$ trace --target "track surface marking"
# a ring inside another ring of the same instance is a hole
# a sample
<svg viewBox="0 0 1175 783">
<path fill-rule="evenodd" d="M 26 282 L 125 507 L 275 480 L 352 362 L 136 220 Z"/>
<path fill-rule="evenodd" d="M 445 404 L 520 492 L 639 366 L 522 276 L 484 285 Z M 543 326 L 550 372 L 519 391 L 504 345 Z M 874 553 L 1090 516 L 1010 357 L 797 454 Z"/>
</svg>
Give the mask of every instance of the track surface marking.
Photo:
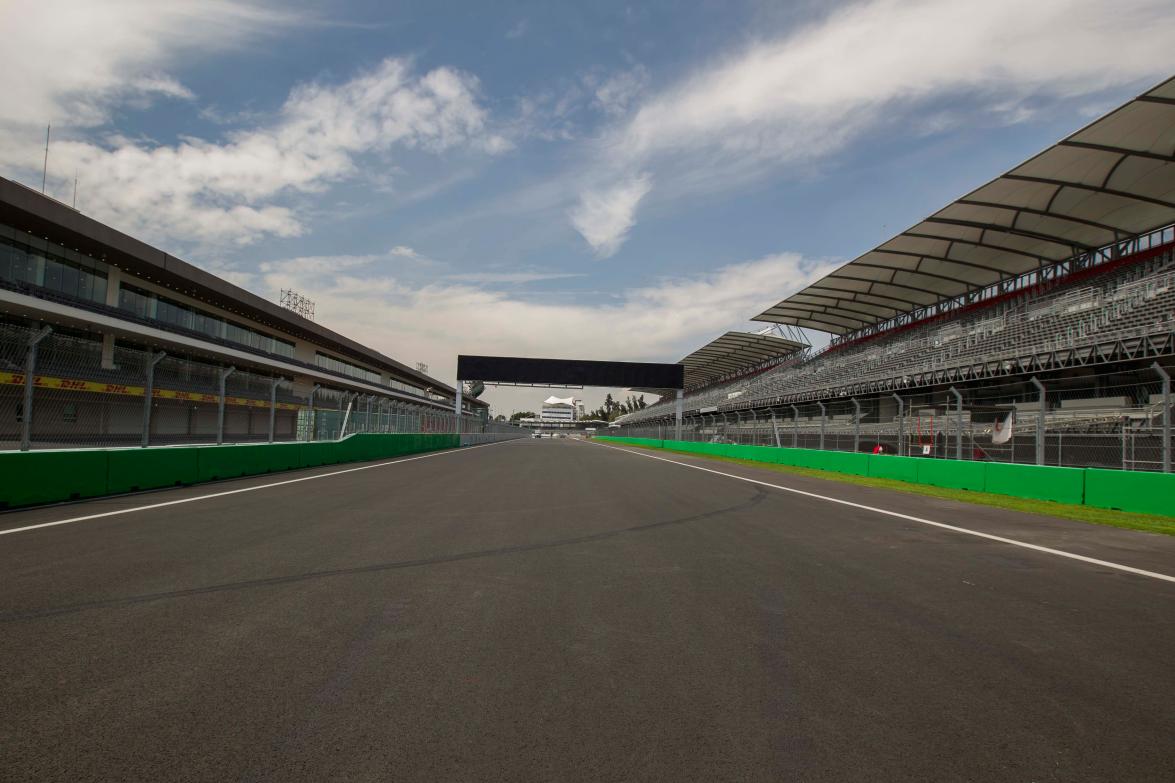
<svg viewBox="0 0 1175 783">
<path fill-rule="evenodd" d="M 662 457 L 636 450 L 626 449 L 602 443 L 594 443 L 598 445 L 639 456 L 780 490 L 901 519 L 1028 549 L 1158 580 L 1175 583 L 1175 576 L 1141 569 L 1125 565 L 987 533 L 877 507 L 863 504 L 709 468 L 698 465 Z"/>
<path fill-rule="evenodd" d="M 102 780 L 691 781 L 1175 781 L 1174 585 L 1164 581 L 906 519 L 948 519 L 959 526 L 1160 573 L 1175 573 L 1175 540 L 846 485 L 843 504 L 825 501 L 826 481 L 788 477 L 804 494 L 565 440 L 529 440 L 363 466 L 269 487 L 270 479 L 243 480 L 222 490 L 260 485 L 267 491 L 215 492 L 192 488 L 160 492 L 149 509 L 135 496 L 4 515 L 6 524 L 21 526 L 134 506 L 137 510 L 0 538 L 0 661 L 0 775 L 5 782 Z M 727 472 L 770 480 L 770 475 L 733 466 Z"/>
</svg>

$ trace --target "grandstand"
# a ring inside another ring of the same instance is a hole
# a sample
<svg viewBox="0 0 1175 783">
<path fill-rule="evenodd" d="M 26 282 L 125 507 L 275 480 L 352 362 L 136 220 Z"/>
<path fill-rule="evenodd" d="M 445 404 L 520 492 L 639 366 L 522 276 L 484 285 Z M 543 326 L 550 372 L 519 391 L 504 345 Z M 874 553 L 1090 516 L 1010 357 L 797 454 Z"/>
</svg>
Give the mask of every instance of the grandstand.
<svg viewBox="0 0 1175 783">
<path fill-rule="evenodd" d="M 1119 108 L 752 319 L 830 334 L 828 346 L 816 352 L 803 345 L 769 358 L 752 357 L 691 375 L 684 399 L 687 439 L 857 450 L 881 447 L 911 455 L 1169 470 L 1171 456 L 1169 376 L 1175 344 L 1175 82 L 1170 80 Z M 664 432 L 674 410 L 664 401 L 617 421 L 624 434 Z M 1014 411 L 1014 434 L 1005 445 L 992 441 L 996 423 Z"/>
<path fill-rule="evenodd" d="M 0 450 L 90 446 L 130 446 L 336 439 L 357 432 L 456 432 L 457 390 L 420 371 L 104 225 L 51 198 L 0 177 Z M 461 399 L 462 431 L 472 436 L 493 430 L 485 401 Z"/>
</svg>

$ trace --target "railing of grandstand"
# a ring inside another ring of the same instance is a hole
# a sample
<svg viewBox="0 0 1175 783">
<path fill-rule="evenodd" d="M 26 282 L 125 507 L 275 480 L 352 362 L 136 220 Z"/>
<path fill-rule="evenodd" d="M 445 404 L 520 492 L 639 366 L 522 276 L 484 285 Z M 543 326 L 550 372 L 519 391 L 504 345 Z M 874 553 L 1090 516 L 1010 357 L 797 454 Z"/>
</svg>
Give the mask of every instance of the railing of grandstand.
<svg viewBox="0 0 1175 783">
<path fill-rule="evenodd" d="M 1114 262 L 1125 256 L 1141 253 L 1168 245 L 1175 241 L 1175 226 L 1168 226 L 1098 248 L 974 291 L 898 315 L 891 319 L 842 335 L 834 336 L 828 345 L 818 353 L 899 328 L 937 317 L 999 297 L 1046 283 L 1062 282 L 1066 276 Z"/>
<path fill-rule="evenodd" d="M 1114 384 L 1101 381 L 1078 385 L 1071 380 L 1041 382 L 1045 389 L 1043 417 L 1036 389 L 1025 384 L 960 391 L 962 406 L 951 391 L 898 394 L 901 403 L 889 396 L 855 398 L 736 411 L 697 413 L 685 416 L 682 439 L 690 441 L 893 454 L 919 457 L 1152 471 L 1169 470 L 1174 447 L 1171 432 L 1175 417 L 1166 369 L 1137 370 L 1138 379 Z M 673 440 L 673 422 L 661 420 L 610 427 L 608 434 Z"/>
<path fill-rule="evenodd" d="M 456 433 L 455 413 L 394 397 L 318 386 L 297 390 L 289 377 L 267 375 L 121 345 L 106 346 L 92 335 L 47 327 L 38 329 L 0 322 L 0 450 L 333 440 L 357 433 Z M 465 414 L 459 423 L 463 443 L 477 443 L 526 436 L 521 428 Z"/>
</svg>

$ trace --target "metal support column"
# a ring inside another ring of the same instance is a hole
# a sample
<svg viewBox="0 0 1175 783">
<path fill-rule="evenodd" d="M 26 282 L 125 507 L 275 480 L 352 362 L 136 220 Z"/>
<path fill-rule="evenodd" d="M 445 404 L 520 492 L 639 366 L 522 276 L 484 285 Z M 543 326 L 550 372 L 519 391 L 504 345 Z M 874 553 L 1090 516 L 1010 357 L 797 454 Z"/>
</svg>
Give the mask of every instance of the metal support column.
<svg viewBox="0 0 1175 783">
<path fill-rule="evenodd" d="M 819 440 L 819 450 L 825 450 L 826 415 L 826 405 L 822 402 L 817 402 L 821 412 Z"/>
<path fill-rule="evenodd" d="M 30 338 L 27 344 L 24 383 L 24 395 L 21 419 L 22 425 L 20 447 L 20 451 L 28 451 L 31 446 L 31 429 L 33 413 L 33 393 L 35 382 L 35 375 L 37 351 L 39 343 L 52 332 L 52 327 L 44 326 L 37 334 Z"/>
<path fill-rule="evenodd" d="M 314 399 L 318 391 L 321 387 L 320 384 L 315 384 L 308 396 L 308 402 L 309 434 L 308 441 L 314 441 L 317 435 L 316 424 L 316 416 L 314 408 Z"/>
<path fill-rule="evenodd" d="M 775 442 L 776 448 L 782 448 L 778 425 L 773 408 L 770 412 L 771 414 L 771 421 Z"/>
<path fill-rule="evenodd" d="M 860 451 L 859 446 L 861 415 L 861 408 L 859 400 L 852 398 L 851 401 L 854 405 L 855 409 L 854 418 L 854 446 L 853 451 L 856 452 Z"/>
<path fill-rule="evenodd" d="M 1046 393 L 1045 388 L 1041 382 L 1034 376 L 1028 380 L 1037 388 L 1039 393 L 1038 397 L 1039 407 L 1037 418 L 1036 447 L 1036 465 L 1045 465 L 1045 428 L 1046 406 Z"/>
<path fill-rule="evenodd" d="M 283 379 L 279 378 L 272 378 L 271 383 L 268 430 L 268 442 L 273 443 L 275 439 L 276 396 L 276 389 Z"/>
<path fill-rule="evenodd" d="M 675 409 L 675 434 L 674 439 L 680 442 L 682 435 L 683 397 L 684 393 L 682 389 L 676 390 Z"/>
<path fill-rule="evenodd" d="M 1162 458 L 1162 470 L 1166 473 L 1171 472 L 1171 451 L 1172 447 L 1171 434 L 1171 377 L 1161 365 L 1156 361 L 1151 366 L 1162 379 L 1162 404 L 1163 408 L 1162 419 L 1162 444 L 1161 448 Z"/>
<path fill-rule="evenodd" d="M 157 354 L 149 352 L 148 357 L 144 395 L 144 406 L 142 426 L 141 447 L 148 447 L 150 440 L 150 429 L 152 413 L 154 384 L 154 376 L 156 365 L 167 355 L 164 351 Z"/>
<path fill-rule="evenodd" d="M 226 380 L 235 370 L 234 366 L 226 368 L 222 368 L 219 373 L 218 398 L 218 412 L 217 435 L 216 443 L 220 446 L 223 442 L 225 411 L 226 389 Z"/>
<path fill-rule="evenodd" d="M 799 423 L 798 425 L 799 414 L 798 407 L 794 405 L 790 405 L 793 412 L 793 448 L 798 448 L 798 443 Z"/>
<path fill-rule="evenodd" d="M 462 395 L 463 397 L 463 383 L 459 379 L 456 384 L 455 409 L 455 415 L 456 419 L 455 424 L 455 430 L 456 434 L 460 435 L 461 431 Z"/>
<path fill-rule="evenodd" d="M 898 402 L 898 423 L 899 427 L 898 438 L 898 452 L 899 456 L 905 456 L 905 441 L 904 418 L 904 401 L 897 393 L 890 395 Z"/>
<path fill-rule="evenodd" d="M 1129 424 L 1129 416 L 1122 416 L 1121 435 L 1121 470 L 1127 470 L 1127 431 Z"/>
<path fill-rule="evenodd" d="M 962 415 L 963 399 L 961 394 L 953 385 L 947 390 L 955 397 L 956 403 L 956 450 L 955 460 L 962 460 Z"/>
<path fill-rule="evenodd" d="M 736 421 L 736 441 L 734 442 L 741 444 L 741 440 L 743 432 L 741 414 L 737 411 L 735 411 Z"/>
</svg>

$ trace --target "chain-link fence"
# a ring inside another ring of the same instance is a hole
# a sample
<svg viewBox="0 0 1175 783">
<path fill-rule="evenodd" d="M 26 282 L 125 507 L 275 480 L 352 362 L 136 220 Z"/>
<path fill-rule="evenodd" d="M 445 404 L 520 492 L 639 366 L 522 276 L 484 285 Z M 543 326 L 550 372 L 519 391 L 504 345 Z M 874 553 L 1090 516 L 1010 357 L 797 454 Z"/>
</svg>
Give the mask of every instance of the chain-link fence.
<svg viewBox="0 0 1175 783">
<path fill-rule="evenodd" d="M 96 335 L 59 328 L 33 328 L 0 321 L 0 450 L 333 440 L 357 433 L 457 433 L 454 412 L 397 398 L 322 387 L 299 388 L 290 377 L 270 376 L 122 344 Z M 461 421 L 462 442 L 475 443 L 526 435 L 520 428 L 467 415 Z"/>
<path fill-rule="evenodd" d="M 1093 385 L 1076 385 L 1071 381 L 1058 381 L 1054 387 L 1021 383 L 1018 395 L 1005 386 L 972 391 L 913 394 L 747 410 L 688 415 L 683 418 L 681 440 L 878 453 L 940 458 L 1134 470 L 1170 471 L 1173 447 L 1170 382 L 1164 369 L 1151 367 L 1155 381 L 1099 382 Z M 610 428 L 608 434 L 665 439 L 675 438 L 675 424 L 671 419 Z"/>
</svg>

